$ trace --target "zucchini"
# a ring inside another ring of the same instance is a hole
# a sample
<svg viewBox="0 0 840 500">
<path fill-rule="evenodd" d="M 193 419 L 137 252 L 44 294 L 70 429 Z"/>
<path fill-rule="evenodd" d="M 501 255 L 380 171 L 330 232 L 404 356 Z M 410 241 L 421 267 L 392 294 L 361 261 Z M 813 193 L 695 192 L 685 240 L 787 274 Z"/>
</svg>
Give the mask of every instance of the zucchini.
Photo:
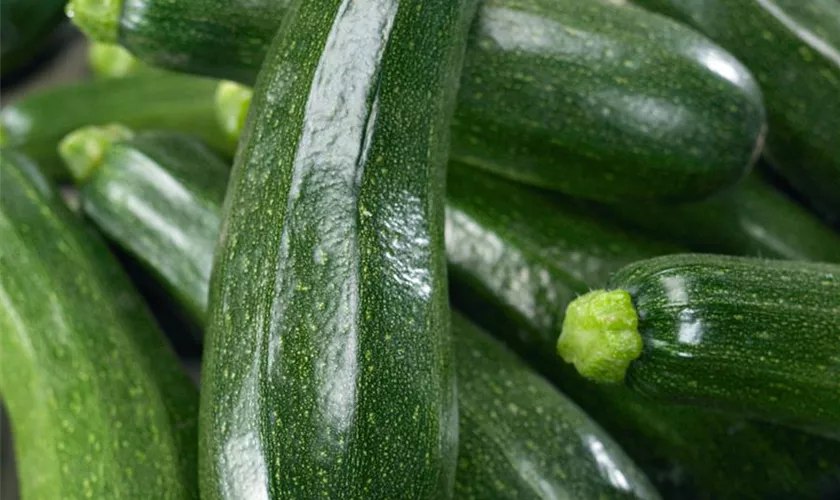
<svg viewBox="0 0 840 500">
<path fill-rule="evenodd" d="M 88 63 L 91 70 L 95 76 L 102 78 L 120 78 L 143 71 L 146 67 L 134 56 L 121 46 L 94 42 L 90 42 L 88 49 Z"/>
<path fill-rule="evenodd" d="M 452 314 L 452 328 L 457 364 L 460 445 L 454 497 L 462 499 L 581 498 L 660 498 L 645 476 L 603 430 L 575 405 L 529 368 L 510 351 L 458 314 Z"/>
<path fill-rule="evenodd" d="M 601 206 L 593 208 L 610 218 L 658 238 L 674 241 L 694 251 L 792 260 L 826 262 L 840 262 L 840 236 L 811 213 L 774 187 L 757 173 L 753 173 L 735 188 L 703 202 L 676 205 L 626 204 L 618 206 Z"/>
<path fill-rule="evenodd" d="M 342 2 L 335 0 L 299 2 L 269 51 L 256 87 L 228 186 L 211 280 L 202 383 L 199 444 L 202 498 L 284 497 L 295 498 L 448 498 L 452 493 L 457 453 L 457 412 L 450 340 L 444 245 L 444 187 L 450 115 L 474 3 L 464 0 Z"/>
<path fill-rule="evenodd" d="M 232 154 L 236 144 L 226 138 L 216 122 L 214 107 L 214 95 L 218 82 L 211 80 L 173 74 L 156 73 L 131 77 L 81 82 L 55 87 L 30 94 L 0 111 L 0 145 L 16 148 L 33 158 L 51 178 L 65 181 L 70 177 L 57 154 L 57 144 L 65 135 L 82 126 L 104 124 L 116 121 L 134 129 L 160 128 L 179 131 L 200 137 L 221 152 Z"/>
<path fill-rule="evenodd" d="M 196 442 L 199 393 L 182 370 L 145 307 L 103 242 L 70 212 L 33 163 L 17 152 L 0 150 L 3 195 L 0 199 L 0 322 L 0 387 L 13 427 L 23 498 L 59 498 L 198 499 Z"/>
<path fill-rule="evenodd" d="M 207 302 L 207 290 L 212 264 L 212 250 L 218 237 L 221 205 L 224 197 L 229 171 L 227 164 L 196 139 L 174 132 L 146 131 L 133 136 L 125 132 L 118 132 L 116 138 L 107 128 L 87 127 L 71 134 L 62 141 L 60 151 L 79 186 L 79 195 L 83 211 L 110 239 L 150 270 L 194 322 L 203 323 Z"/>
<path fill-rule="evenodd" d="M 454 314 L 452 322 L 458 384 L 460 446 L 455 486 L 455 498 L 517 498 L 567 494 L 580 498 L 630 493 L 639 498 L 657 498 L 648 481 L 611 439 L 576 407 L 498 343 L 488 338 L 465 319 Z M 120 225 L 126 229 L 117 232 L 119 241 L 126 242 L 129 228 L 150 236 L 138 238 L 155 244 L 146 248 L 149 254 L 161 257 L 147 260 L 148 269 L 159 277 L 169 269 L 211 261 L 218 228 L 202 224 L 195 227 L 207 233 L 201 234 L 193 228 L 189 213 L 221 214 L 221 197 L 204 197 L 207 186 L 197 187 L 197 181 L 207 169 L 200 155 L 159 155 L 153 160 L 145 152 L 165 150 L 185 139 L 179 135 L 147 132 L 107 147 L 102 161 L 92 169 L 80 189 L 81 205 L 96 222 L 103 220 L 94 213 L 108 213 L 108 226 Z M 187 299 L 198 285 L 207 293 L 210 267 L 208 263 L 206 277 L 197 273 L 195 281 L 173 280 L 170 284 L 183 309 L 192 313 L 194 307 L 201 309 L 193 318 L 198 325 L 203 325 L 206 304 L 192 304 Z M 77 143 L 84 151 L 95 151 L 104 133 L 88 130 L 75 134 L 69 144 Z M 125 206 L 128 199 L 139 206 L 154 207 L 154 217 L 137 217 Z M 224 188 L 227 179 L 222 176 L 207 176 L 204 182 L 215 184 L 214 192 Z M 149 183 L 142 166 L 164 178 L 167 182 Z M 598 466 L 602 451 L 616 467 L 607 470 Z M 172 228 L 179 236 L 174 238 L 161 231 L 147 231 L 155 226 Z M 121 197 L 102 195 L 115 192 L 132 193 Z M 194 249 L 193 255 L 184 255 L 184 247 Z M 541 479 L 537 486 L 531 480 L 535 475 Z M 139 149 L 143 153 L 125 154 Z M 65 155 L 70 146 L 65 142 Z"/>
<path fill-rule="evenodd" d="M 55 27 L 63 18 L 63 10 L 66 0 L 3 0 L 0 6 L 0 73 L 4 77 L 25 65 L 44 48 Z"/>
<path fill-rule="evenodd" d="M 765 95 L 769 122 L 766 155 L 772 165 L 818 210 L 832 222 L 840 222 L 840 124 L 840 39 L 840 4 L 835 0 L 719 0 L 713 3 L 687 0 L 634 0 L 641 6 L 658 11 L 690 24 L 720 44 L 741 60 L 757 78 Z"/>
<path fill-rule="evenodd" d="M 700 409 L 662 404 L 642 398 L 622 386 L 591 383 L 577 375 L 572 367 L 557 362 L 555 347 L 565 308 L 575 296 L 604 285 L 611 274 L 634 260 L 675 252 L 680 249 L 625 232 L 545 194 L 451 164 L 447 184 L 447 255 L 454 304 L 468 312 L 472 318 L 516 349 L 610 433 L 667 497 L 742 498 L 816 498 L 826 484 L 840 484 L 840 444 L 783 428 L 768 427 Z"/>
<path fill-rule="evenodd" d="M 840 266 L 832 264 L 779 261 L 713 255 L 687 254 L 640 261 L 622 269 L 609 281 L 608 289 L 590 292 L 570 303 L 557 346 L 558 353 L 586 377 L 601 382 L 624 382 L 638 394 L 665 401 L 701 405 L 783 423 L 840 438 L 840 377 L 836 376 L 840 361 Z"/>
<path fill-rule="evenodd" d="M 644 200 L 699 200 L 737 182 L 749 170 L 761 148 L 764 132 L 764 112 L 761 94 L 751 75 L 738 61 L 700 35 L 665 18 L 619 2 L 607 0 L 486 0 L 479 10 L 468 45 L 452 133 L 452 158 L 522 182 L 599 201 Z M 147 62 L 252 84 L 279 22 L 267 24 L 266 19 L 281 20 L 288 7 L 284 1 L 251 9 L 251 2 L 132 0 L 113 2 L 113 9 L 102 9 L 99 0 L 71 0 L 76 23 L 92 36 L 121 43 Z M 217 47 L 219 40 L 212 39 L 201 49 L 205 36 L 193 34 L 218 32 L 234 37 L 234 44 L 252 42 L 243 53 Z M 221 68 L 239 61 L 239 67 L 226 73 L 211 67 L 223 57 Z M 143 41 L 142 48 L 131 44 L 135 34 Z"/>
</svg>

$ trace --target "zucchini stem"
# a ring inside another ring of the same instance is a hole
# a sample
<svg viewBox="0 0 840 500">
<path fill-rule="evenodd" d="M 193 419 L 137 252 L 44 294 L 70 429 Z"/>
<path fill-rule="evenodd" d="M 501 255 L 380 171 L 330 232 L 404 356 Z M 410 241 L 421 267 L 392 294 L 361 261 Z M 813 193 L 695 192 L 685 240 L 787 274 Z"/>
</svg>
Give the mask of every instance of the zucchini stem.
<svg viewBox="0 0 840 500">
<path fill-rule="evenodd" d="M 63 138 L 59 144 L 58 149 L 59 154 L 76 182 L 80 184 L 86 181 L 89 177 L 102 163 L 107 151 L 113 143 L 133 137 L 133 132 L 125 126 L 118 124 L 110 124 L 102 126 L 91 126 L 83 127 L 72 132 Z"/>
<path fill-rule="evenodd" d="M 613 383 L 623 381 L 630 363 L 641 355 L 643 346 L 642 338 L 638 331 L 638 316 L 633 306 L 630 294 L 623 290 L 596 290 L 579 297 L 569 304 L 557 344 L 557 352 L 567 362 L 574 364 L 580 374 L 597 382 Z"/>
<path fill-rule="evenodd" d="M 244 128 L 244 124 L 253 94 L 252 88 L 234 82 L 228 81 L 222 81 L 217 88 L 215 96 L 215 106 L 217 119 L 222 129 L 227 136 L 237 142 Z"/>
<path fill-rule="evenodd" d="M 94 41 L 114 44 L 118 43 L 119 21 L 122 8 L 122 0 L 71 0 L 66 7 L 66 14 L 78 28 Z"/>
<path fill-rule="evenodd" d="M 135 72 L 141 68 L 141 62 L 126 49 L 118 45 L 114 45 L 106 43 L 94 42 L 90 44 L 88 51 L 88 60 L 90 68 L 96 76 L 104 78 L 120 78 Z"/>
</svg>

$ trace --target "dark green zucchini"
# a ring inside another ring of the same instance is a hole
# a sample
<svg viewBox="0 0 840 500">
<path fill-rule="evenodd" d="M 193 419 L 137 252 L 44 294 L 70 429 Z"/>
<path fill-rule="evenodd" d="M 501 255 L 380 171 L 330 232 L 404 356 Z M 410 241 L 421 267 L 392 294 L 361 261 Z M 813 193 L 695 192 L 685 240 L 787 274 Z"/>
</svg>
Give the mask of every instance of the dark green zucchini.
<svg viewBox="0 0 840 500">
<path fill-rule="evenodd" d="M 804 197 L 810 203 L 834 222 L 840 221 L 840 137 L 840 53 L 840 4 L 835 0 L 720 0 L 713 2 L 698 2 L 690 0 L 633 0 L 639 5 L 656 10 L 692 25 L 724 47 L 741 60 L 757 78 L 764 92 L 770 127 L 765 154 L 771 162 Z"/>
<path fill-rule="evenodd" d="M 840 262 L 840 236 L 811 213 L 775 188 L 757 173 L 753 173 L 735 188 L 703 202 L 674 205 L 630 204 L 596 207 L 606 216 L 656 237 L 677 242 L 694 251 L 806 261 Z"/>
<path fill-rule="evenodd" d="M 228 186 L 211 281 L 201 391 L 200 460 L 202 498 L 284 497 L 289 498 L 448 498 L 452 493 L 457 455 L 457 407 L 450 341 L 444 240 L 444 189 L 450 118 L 474 4 L 466 0 L 379 0 L 368 2 L 317 0 L 298 3 L 269 51 L 260 74 Z"/>
<path fill-rule="evenodd" d="M 196 442 L 197 432 L 198 395 L 143 304 L 103 242 L 69 211 L 34 164 L 18 153 L 3 149 L 0 153 L 0 183 L 4 192 L 0 200 L 0 347 L 0 390 L 12 421 L 23 498 L 57 498 L 198 499 Z"/>
<path fill-rule="evenodd" d="M 107 129 L 90 127 L 76 131 L 63 140 L 60 149 L 79 186 L 79 195 L 84 213 L 94 221 L 107 237 L 121 247 L 151 271 L 195 322 L 203 323 L 207 304 L 207 290 L 212 264 L 212 251 L 217 240 L 220 221 L 220 208 L 224 197 L 229 171 L 228 165 L 197 140 L 179 133 L 148 131 L 103 146 L 97 142 L 111 142 Z"/>
<path fill-rule="evenodd" d="M 63 10 L 66 0 L 3 0 L 0 4 L 0 72 L 4 77 L 26 64 L 44 48 L 54 28 L 63 18 Z"/>
<path fill-rule="evenodd" d="M 610 433 L 663 492 L 678 499 L 693 496 L 708 498 L 816 498 L 826 484 L 840 483 L 840 444 L 783 428 L 767 427 L 697 409 L 657 403 L 638 396 L 622 386 L 591 383 L 577 375 L 571 366 L 557 362 L 555 346 L 566 306 L 575 296 L 604 285 L 610 275 L 631 261 L 673 252 L 676 248 L 630 234 L 564 205 L 542 193 L 501 181 L 488 175 L 451 165 L 447 185 L 447 252 L 454 303 L 469 312 L 470 316 L 525 356 Z"/>
<path fill-rule="evenodd" d="M 796 426 L 840 438 L 840 266 L 833 264 L 778 261 L 712 255 L 686 254 L 641 261 L 621 269 L 609 282 L 607 290 L 594 291 L 575 300 L 569 306 L 557 348 L 562 357 L 575 365 L 581 374 L 598 382 L 625 382 L 632 390 L 654 399 L 716 408 Z"/>
<path fill-rule="evenodd" d="M 236 145 L 226 137 L 215 120 L 214 95 L 218 82 L 212 80 L 180 75 L 155 73 L 130 77 L 81 82 L 51 88 L 30 94 L 0 111 L 0 144 L 21 150 L 38 162 L 50 177 L 60 180 L 69 179 L 69 174 L 63 167 L 57 152 L 57 144 L 68 133 L 83 126 L 119 122 L 137 130 L 153 128 L 179 131 L 200 137 L 221 152 L 232 153 Z"/>
<path fill-rule="evenodd" d="M 454 314 L 452 322 L 459 389 L 459 460 L 455 486 L 456 498 L 522 498 L 572 495 L 577 498 L 590 498 L 601 494 L 611 497 L 625 495 L 646 498 L 657 497 L 647 480 L 612 441 L 573 404 L 528 369 L 510 353 L 460 317 Z M 184 140 L 180 135 L 159 133 L 144 133 L 109 147 L 101 164 L 92 171 L 80 190 L 82 205 L 94 220 L 101 221 L 94 213 L 107 213 L 109 226 L 123 226 L 117 233 L 123 242 L 130 229 L 145 236 L 139 238 L 152 244 L 146 251 L 157 258 L 146 261 L 149 269 L 159 277 L 172 268 L 211 260 L 218 226 L 202 225 L 192 228 L 189 213 L 221 214 L 222 197 L 206 196 L 207 186 L 199 186 L 198 178 L 207 170 L 201 155 L 157 155 L 158 159 L 151 159 L 146 152 L 166 150 Z M 182 308 L 191 312 L 197 306 L 200 314 L 192 316 L 202 326 L 206 304 L 192 304 L 188 298 L 200 286 L 206 296 L 210 277 L 196 274 L 195 281 L 174 280 L 170 283 Z M 130 199 L 138 206 L 151 207 L 154 217 L 137 217 L 125 201 Z M 210 175 L 202 182 L 214 184 L 213 192 L 223 191 L 227 177 Z M 142 167 L 148 168 L 166 182 L 149 183 Z M 108 197 L 102 193 L 130 192 L 132 196 Z M 150 228 L 169 227 L 176 237 Z M 606 453 L 611 465 L 605 468 L 601 453 Z M 184 247 L 194 249 L 193 255 L 184 255 Z M 143 153 L 129 155 L 124 152 L 138 149 Z M 86 143 L 95 140 L 88 131 Z M 113 149 L 120 152 L 115 162 Z M 532 477 L 539 477 L 539 484 L 534 484 Z"/>
<path fill-rule="evenodd" d="M 469 41 L 452 134 L 452 158 L 527 183 L 593 200 L 699 200 L 737 182 L 749 169 L 760 149 L 764 132 L 764 113 L 761 94 L 750 74 L 730 55 L 700 35 L 665 18 L 619 2 L 604 0 L 486 0 L 480 9 Z M 90 34 L 111 41 L 117 39 L 147 62 L 252 84 L 268 44 L 280 23 L 266 23 L 266 19 L 282 19 L 287 7 L 284 1 L 251 9 L 251 2 L 208 0 L 201 1 L 123 0 L 122 10 L 102 9 L 99 1 L 73 0 L 77 23 Z M 217 50 L 218 40 L 211 40 L 201 47 L 207 35 L 219 32 L 236 37 L 229 47 Z M 224 73 L 212 65 L 225 56 L 218 68 L 239 62 L 239 66 Z M 140 48 L 131 43 L 135 34 L 144 42 Z M 248 42 L 241 53 L 229 49 Z"/>
</svg>

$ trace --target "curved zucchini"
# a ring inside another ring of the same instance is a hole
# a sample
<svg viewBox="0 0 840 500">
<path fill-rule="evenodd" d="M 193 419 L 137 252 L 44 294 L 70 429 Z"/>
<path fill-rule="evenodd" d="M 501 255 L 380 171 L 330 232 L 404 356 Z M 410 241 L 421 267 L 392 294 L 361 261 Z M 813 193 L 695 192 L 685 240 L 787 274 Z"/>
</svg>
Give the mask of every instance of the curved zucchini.
<svg viewBox="0 0 840 500">
<path fill-rule="evenodd" d="M 457 455 L 457 412 L 449 326 L 444 244 L 444 187 L 449 125 L 473 4 L 465 0 L 379 0 L 368 2 L 320 0 L 299 3 L 269 52 L 258 80 L 228 187 L 211 281 L 201 398 L 200 461 L 202 498 L 284 497 L 295 498 L 446 498 L 451 495 Z"/>
<path fill-rule="evenodd" d="M 769 120 L 766 154 L 772 165 L 817 209 L 835 223 L 840 221 L 840 131 L 840 35 L 840 4 L 835 0 L 719 0 L 713 3 L 684 0 L 635 0 L 639 5 L 656 10 L 692 25 L 724 47 L 741 60 L 757 78 L 764 93 Z"/>
<path fill-rule="evenodd" d="M 207 290 L 212 264 L 212 251 L 218 237 L 221 204 L 224 198 L 229 170 L 227 165 L 199 141 L 179 133 L 148 131 L 108 144 L 96 146 L 107 132 L 99 128 L 85 128 L 71 134 L 62 141 L 60 150 L 77 182 L 82 209 L 109 238 L 149 269 L 195 322 L 203 324 L 207 303 Z M 74 151 L 82 151 L 81 166 L 73 167 Z M 102 148 L 101 154 L 90 155 Z"/>
<path fill-rule="evenodd" d="M 214 103 L 217 81 L 173 74 L 155 73 L 130 77 L 81 82 L 52 88 L 30 94 L 0 111 L 0 144 L 18 149 L 36 160 L 50 177 L 60 180 L 68 180 L 69 174 L 63 167 L 57 152 L 57 144 L 65 135 L 82 126 L 107 124 L 115 121 L 137 130 L 152 128 L 174 130 L 198 136 L 220 151 L 231 155 L 236 144 L 226 138 L 216 122 Z"/>
<path fill-rule="evenodd" d="M 603 285 L 621 267 L 636 260 L 674 252 L 679 249 L 627 233 L 562 204 L 539 192 L 453 165 L 449 168 L 447 218 L 447 255 L 454 303 L 470 312 L 470 316 L 513 347 L 554 382 L 614 437 L 655 483 L 664 496 L 745 499 L 818 497 L 825 483 L 840 482 L 840 444 L 783 428 L 766 427 L 703 410 L 658 403 L 642 398 L 620 385 L 595 384 L 579 377 L 571 366 L 557 362 L 555 347 L 567 304 L 577 295 Z"/>
<path fill-rule="evenodd" d="M 761 148 L 764 132 L 764 112 L 761 93 L 752 77 L 739 62 L 704 37 L 672 21 L 620 2 L 565 0 L 486 0 L 481 7 L 469 40 L 452 133 L 452 158 L 527 183 L 599 201 L 644 200 L 688 201 L 702 199 L 737 182 L 749 170 Z M 283 1 L 249 10 L 251 2 L 208 0 L 201 1 L 123 0 L 123 9 L 103 10 L 96 0 L 73 0 L 77 23 L 90 34 L 110 40 L 117 38 L 146 61 L 247 83 L 253 83 L 267 46 L 280 23 L 266 24 L 266 18 L 281 20 L 288 6 Z M 188 40 L 176 38 L 206 31 L 237 32 L 234 43 L 254 43 L 241 53 L 215 49 L 217 40 L 200 49 L 204 37 Z M 208 69 L 220 56 L 228 57 L 220 67 L 240 61 L 240 67 L 226 73 Z M 131 44 L 135 30 L 151 53 Z"/>
<path fill-rule="evenodd" d="M 577 407 L 527 368 L 502 346 L 488 338 L 465 319 L 455 314 L 452 319 L 459 397 L 459 459 L 455 485 L 455 498 L 522 498 L 572 495 L 578 498 L 589 498 L 600 495 L 657 498 L 647 480 L 609 437 L 586 417 Z M 156 257 L 147 261 L 148 268 L 159 277 L 179 265 L 192 266 L 195 261 L 208 263 L 206 268 L 209 273 L 218 226 L 203 225 L 191 227 L 190 213 L 221 214 L 221 197 L 205 196 L 208 186 L 200 186 L 198 180 L 206 169 L 201 155 L 158 155 L 153 160 L 145 152 L 165 150 L 182 142 L 183 136 L 163 133 L 143 133 L 129 140 L 115 143 L 105 153 L 103 162 L 92 170 L 80 189 L 82 206 L 95 222 L 103 219 L 95 214 L 107 213 L 108 226 L 120 225 L 126 229 L 115 232 L 106 230 L 122 244 L 130 243 L 128 228 L 147 236 L 139 238 L 152 244 L 145 251 Z M 210 278 L 196 274 L 195 281 L 174 280 L 170 283 L 182 307 L 191 312 L 194 306 L 200 310 L 193 320 L 203 325 L 206 304 L 190 303 L 189 297 L 198 286 L 207 294 Z M 137 217 L 126 205 L 129 198 L 139 206 L 152 207 L 153 217 Z M 214 184 L 213 192 L 222 191 L 227 178 L 208 175 L 203 182 Z M 149 184 L 147 175 L 144 166 L 166 181 Z M 81 145 L 96 139 L 87 130 L 81 138 Z M 153 227 L 170 228 L 173 234 L 148 230 Z M 604 468 L 600 453 L 607 453 L 610 465 Z M 118 192 L 130 192 L 131 196 L 102 196 Z M 184 247 L 194 249 L 194 255 L 184 255 Z M 531 479 L 536 476 L 541 479 L 536 486 Z M 143 153 L 125 154 L 140 148 Z"/>
<path fill-rule="evenodd" d="M 840 236 L 817 217 L 768 183 L 758 173 L 754 173 L 733 189 L 703 202 L 674 205 L 630 204 L 595 207 L 606 216 L 632 227 L 640 229 L 655 237 L 677 242 L 694 251 L 792 260 L 826 262 L 840 262 Z"/>
<path fill-rule="evenodd" d="M 581 374 L 596 381 L 617 382 L 625 380 L 630 388 L 643 395 L 662 400 L 706 406 L 793 425 L 835 437 L 840 436 L 840 377 L 836 376 L 840 361 L 840 266 L 832 264 L 778 261 L 687 253 L 642 261 L 623 268 L 609 281 L 608 290 L 593 291 L 570 303 L 557 348 L 562 357 L 575 365 Z"/>
<path fill-rule="evenodd" d="M 0 326 L 0 387 L 13 427 L 23 498 L 59 498 L 198 499 L 196 446 L 198 394 L 170 350 L 145 307 L 103 242 L 71 213 L 29 160 L 17 153 L 3 149 L 0 176 L 4 196 L 0 197 Z"/>
<path fill-rule="evenodd" d="M 53 29 L 63 18 L 63 10 L 66 0 L 4 0 L 0 5 L 0 61 L 0 74 L 5 77 L 9 73 L 20 68 L 43 49 Z"/>
</svg>

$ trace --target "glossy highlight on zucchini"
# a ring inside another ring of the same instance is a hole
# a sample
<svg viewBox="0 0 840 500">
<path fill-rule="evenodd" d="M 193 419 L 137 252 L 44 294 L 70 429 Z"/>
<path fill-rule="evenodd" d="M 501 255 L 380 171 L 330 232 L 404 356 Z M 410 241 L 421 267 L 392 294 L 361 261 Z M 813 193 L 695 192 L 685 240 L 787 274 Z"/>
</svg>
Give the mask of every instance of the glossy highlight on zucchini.
<svg viewBox="0 0 840 500">
<path fill-rule="evenodd" d="M 762 96 L 751 74 L 728 53 L 691 29 L 623 2 L 604 0 L 487 0 L 482 3 L 469 40 L 452 133 L 452 158 L 519 181 L 588 199 L 611 202 L 627 200 L 689 201 L 702 199 L 737 183 L 748 171 L 759 154 L 766 129 Z M 287 9 L 286 2 L 252 5 L 242 1 L 124 0 L 122 10 L 85 9 L 89 0 L 73 0 L 79 11 L 91 14 L 75 21 L 92 36 L 103 30 L 150 63 L 252 84 L 269 43 L 280 23 L 266 24 L 266 18 L 282 19 Z M 219 40 L 205 40 L 204 33 L 224 33 L 238 51 L 217 47 Z M 240 63 L 225 73 L 211 64 L 221 60 L 220 69 Z M 142 42 L 138 48 L 132 42 L 135 34 Z"/>
<path fill-rule="evenodd" d="M 252 496 L 299 498 L 448 498 L 452 494 L 457 454 L 457 404 L 450 338 L 444 240 L 444 186 L 450 122 L 469 24 L 476 6 L 468 0 L 380 0 L 360 2 L 317 0 L 299 3 L 286 19 L 262 67 L 228 187 L 211 280 L 203 366 L 199 447 L 202 497 L 206 499 Z"/>
<path fill-rule="evenodd" d="M 818 498 L 828 484 L 840 485 L 840 443 L 776 426 L 767 426 L 697 408 L 660 403 L 644 398 L 619 384 L 597 384 L 580 377 L 571 366 L 558 361 L 555 348 L 567 305 L 577 296 L 604 286 L 615 271 L 640 259 L 679 252 L 679 248 L 622 230 L 550 195 L 451 164 L 447 184 L 447 253 L 453 303 L 486 329 L 505 341 L 567 394 L 616 439 L 666 497 L 728 498 L 733 499 Z"/>
<path fill-rule="evenodd" d="M 585 375 L 600 382 L 625 381 L 629 388 L 646 396 L 670 402 L 700 405 L 786 424 L 834 437 L 840 436 L 840 378 L 836 375 L 840 350 L 840 266 L 835 264 L 777 261 L 698 254 L 685 254 L 640 261 L 621 269 L 608 283 L 609 292 L 596 291 L 572 301 L 558 344 L 558 353 Z M 623 357 L 613 352 L 585 348 L 597 340 L 619 344 L 643 340 L 645 348 L 632 356 L 637 360 L 620 370 L 606 371 L 597 368 Z M 632 295 L 631 309 L 611 301 L 583 304 L 598 295 Z M 633 320 L 611 330 L 606 326 L 630 314 Z"/>
<path fill-rule="evenodd" d="M 23 498 L 59 498 L 198 499 L 197 448 L 198 394 L 136 292 L 99 237 L 70 212 L 34 163 L 19 153 L 5 149 L 0 152 L 0 181 L 3 191 L 0 200 L 0 368 L 0 390 L 11 419 Z"/>
<path fill-rule="evenodd" d="M 198 136 L 219 151 L 232 155 L 236 144 L 226 138 L 215 120 L 214 97 L 218 81 L 168 73 L 155 72 L 128 77 L 104 79 L 67 84 L 31 93 L 0 110 L 0 144 L 19 150 L 34 159 L 49 177 L 63 181 L 70 177 L 57 153 L 58 142 L 73 130 L 89 125 L 101 125 L 117 122 L 135 130 L 154 129 L 174 130 Z"/>
<path fill-rule="evenodd" d="M 713 2 L 699 2 L 688 0 L 634 0 L 637 4 L 673 17 L 695 27 L 728 50 L 747 66 L 756 77 L 764 93 L 769 121 L 769 132 L 765 154 L 770 162 L 803 196 L 810 203 L 833 223 L 840 222 L 840 137 L 840 38 L 840 2 L 833 0 L 720 0 Z"/>
</svg>

